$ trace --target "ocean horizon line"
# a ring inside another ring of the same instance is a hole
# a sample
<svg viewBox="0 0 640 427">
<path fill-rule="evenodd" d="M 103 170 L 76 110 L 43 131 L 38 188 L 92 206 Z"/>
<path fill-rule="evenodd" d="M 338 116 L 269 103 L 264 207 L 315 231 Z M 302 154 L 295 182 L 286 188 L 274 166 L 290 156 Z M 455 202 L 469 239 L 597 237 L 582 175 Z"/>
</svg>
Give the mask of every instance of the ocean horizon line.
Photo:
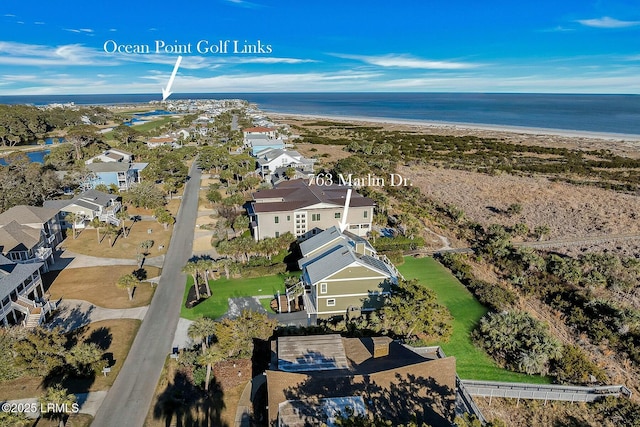
<svg viewBox="0 0 640 427">
<path fill-rule="evenodd" d="M 160 108 L 174 101 L 218 99 L 241 99 L 255 105 L 266 114 L 274 113 L 295 115 L 357 117 L 362 118 L 417 121 L 459 125 L 511 127 L 591 133 L 595 132 L 619 137 L 640 135 L 640 96 L 635 94 L 531 93 L 453 92 L 275 92 L 175 93 L 164 103 L 159 92 L 151 94 L 39 95 L 0 95 L 0 103 L 39 105 L 73 103 L 77 105 L 117 105 L 154 103 Z"/>
</svg>

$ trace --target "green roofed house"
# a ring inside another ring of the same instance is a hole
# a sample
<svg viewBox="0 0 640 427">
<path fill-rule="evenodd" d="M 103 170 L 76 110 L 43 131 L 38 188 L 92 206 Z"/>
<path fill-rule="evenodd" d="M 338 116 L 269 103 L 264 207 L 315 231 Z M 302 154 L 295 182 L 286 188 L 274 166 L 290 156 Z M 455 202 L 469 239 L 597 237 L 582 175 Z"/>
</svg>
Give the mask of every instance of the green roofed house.
<svg viewBox="0 0 640 427">
<path fill-rule="evenodd" d="M 334 225 L 300 243 L 300 247 L 303 257 L 298 263 L 302 271 L 302 283 L 304 287 L 303 302 L 309 318 L 324 318 L 345 315 L 350 312 L 371 311 L 381 306 L 384 302 L 385 296 L 389 294 L 391 284 L 396 283 L 400 274 L 390 261 L 385 256 L 379 256 L 367 240 L 347 231 L 342 232 Z"/>
</svg>

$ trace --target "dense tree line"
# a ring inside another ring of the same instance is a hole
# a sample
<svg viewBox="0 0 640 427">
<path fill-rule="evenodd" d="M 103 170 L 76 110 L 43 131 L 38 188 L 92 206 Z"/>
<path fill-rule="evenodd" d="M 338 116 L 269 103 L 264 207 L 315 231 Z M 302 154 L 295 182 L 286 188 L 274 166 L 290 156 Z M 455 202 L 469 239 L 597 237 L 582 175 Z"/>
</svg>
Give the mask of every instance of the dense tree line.
<svg viewBox="0 0 640 427">
<path fill-rule="evenodd" d="M 25 154 L 21 153 L 10 154 L 5 159 L 7 166 L 0 166 L 0 213 L 14 206 L 23 204 L 30 205 L 41 206 L 44 200 L 58 193 L 59 192 L 60 182 L 54 171 L 38 163 L 31 162 Z"/>
<path fill-rule="evenodd" d="M 105 108 L 96 106 L 79 108 L 41 108 L 23 105 L 0 105 L 0 143 L 5 146 L 12 146 L 26 144 L 32 144 L 45 137 L 49 132 L 60 131 L 72 126 L 77 126 L 89 123 L 101 125 L 106 123 L 115 118 L 115 115 Z"/>
</svg>

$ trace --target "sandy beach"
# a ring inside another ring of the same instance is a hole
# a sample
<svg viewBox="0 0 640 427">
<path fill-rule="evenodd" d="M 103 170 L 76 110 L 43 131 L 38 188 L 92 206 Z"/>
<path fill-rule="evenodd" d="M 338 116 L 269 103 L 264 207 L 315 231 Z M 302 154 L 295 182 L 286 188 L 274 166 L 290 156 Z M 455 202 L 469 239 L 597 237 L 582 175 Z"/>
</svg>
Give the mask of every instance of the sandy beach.
<svg viewBox="0 0 640 427">
<path fill-rule="evenodd" d="M 607 149 L 625 156 L 636 158 L 640 157 L 640 135 L 594 132 L 558 129 L 479 124 L 395 119 L 391 118 L 347 116 L 319 115 L 269 113 L 269 117 L 277 121 L 287 123 L 304 123 L 314 120 L 328 120 L 353 124 L 382 126 L 386 129 L 431 134 L 461 136 L 474 135 L 479 137 L 503 139 L 510 142 L 530 145 L 551 146 L 589 150 Z"/>
</svg>

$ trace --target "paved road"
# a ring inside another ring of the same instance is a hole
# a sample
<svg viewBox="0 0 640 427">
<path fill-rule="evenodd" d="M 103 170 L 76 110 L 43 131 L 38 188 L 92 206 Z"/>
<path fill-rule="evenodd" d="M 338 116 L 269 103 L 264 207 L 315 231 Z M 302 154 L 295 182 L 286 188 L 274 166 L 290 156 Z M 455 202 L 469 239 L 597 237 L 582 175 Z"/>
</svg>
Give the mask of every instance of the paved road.
<svg viewBox="0 0 640 427">
<path fill-rule="evenodd" d="M 167 356 L 171 350 L 173 335 L 178 323 L 181 302 L 184 292 L 185 276 L 180 272 L 183 266 L 191 255 L 196 217 L 201 172 L 195 167 L 195 161 L 186 188 L 166 258 L 158 288 L 121 371 L 96 415 L 92 427 L 110 427 L 115 426 L 142 427 L 152 402 L 155 389 Z"/>
</svg>

